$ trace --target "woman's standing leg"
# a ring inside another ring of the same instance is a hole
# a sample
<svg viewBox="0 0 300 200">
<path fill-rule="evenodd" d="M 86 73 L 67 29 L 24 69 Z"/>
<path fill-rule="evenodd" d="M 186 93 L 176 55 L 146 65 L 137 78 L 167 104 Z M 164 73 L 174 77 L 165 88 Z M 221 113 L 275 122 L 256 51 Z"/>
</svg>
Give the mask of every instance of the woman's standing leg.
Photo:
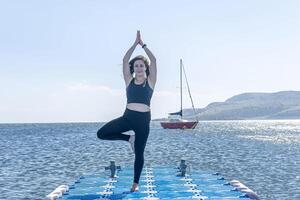
<svg viewBox="0 0 300 200">
<path fill-rule="evenodd" d="M 123 116 L 119 117 L 110 121 L 101 127 L 97 132 L 97 136 L 99 139 L 108 140 L 121 140 L 128 141 L 130 136 L 128 135 L 122 134 L 122 133 L 127 131 L 132 130 L 132 129 L 127 119 Z"/>
<path fill-rule="evenodd" d="M 137 123 L 134 129 L 133 129 L 135 133 L 135 145 L 134 143 L 135 148 L 135 152 L 134 171 L 134 183 L 139 183 L 140 176 L 144 165 L 144 152 L 146 144 L 149 134 L 150 126 L 149 128 L 150 122 L 150 120 L 148 120 L 148 117 L 142 117 L 145 119 L 141 120 L 138 120 L 139 123 Z"/>
</svg>

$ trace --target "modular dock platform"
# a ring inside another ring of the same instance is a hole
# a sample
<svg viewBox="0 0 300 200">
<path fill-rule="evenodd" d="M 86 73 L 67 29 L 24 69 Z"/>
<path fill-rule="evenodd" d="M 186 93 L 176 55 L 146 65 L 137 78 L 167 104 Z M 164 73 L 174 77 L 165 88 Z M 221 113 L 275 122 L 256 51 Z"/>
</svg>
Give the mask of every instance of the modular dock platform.
<svg viewBox="0 0 300 200">
<path fill-rule="evenodd" d="M 130 192 L 133 180 L 133 168 L 129 167 L 121 168 L 120 166 L 116 166 L 112 160 L 109 167 L 105 168 L 111 172 L 106 177 L 102 177 L 95 175 L 87 175 L 79 177 L 72 185 L 62 185 L 57 188 L 46 197 L 46 199 L 55 200 L 53 199 L 64 200 L 117 200 L 121 199 L 128 200 L 137 200 L 139 199 L 146 200 L 203 200 L 207 199 L 214 200 L 237 200 L 258 199 L 257 195 L 250 189 L 237 180 L 228 181 L 223 176 L 218 173 L 207 172 L 199 170 L 194 170 L 190 173 L 183 159 L 179 167 L 157 167 L 145 166 L 142 172 L 139 183 L 139 190 L 134 192 Z"/>
</svg>

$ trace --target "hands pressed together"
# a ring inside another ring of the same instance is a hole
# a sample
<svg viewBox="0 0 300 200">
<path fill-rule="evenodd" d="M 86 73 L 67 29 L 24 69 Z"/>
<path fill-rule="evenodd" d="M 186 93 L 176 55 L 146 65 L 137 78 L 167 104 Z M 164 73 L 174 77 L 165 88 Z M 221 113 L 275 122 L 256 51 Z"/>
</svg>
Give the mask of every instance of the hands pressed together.
<svg viewBox="0 0 300 200">
<path fill-rule="evenodd" d="M 137 32 L 136 39 L 134 44 L 136 45 L 140 44 L 142 47 L 144 45 L 143 40 L 142 42 L 140 31 L 138 30 Z"/>
</svg>

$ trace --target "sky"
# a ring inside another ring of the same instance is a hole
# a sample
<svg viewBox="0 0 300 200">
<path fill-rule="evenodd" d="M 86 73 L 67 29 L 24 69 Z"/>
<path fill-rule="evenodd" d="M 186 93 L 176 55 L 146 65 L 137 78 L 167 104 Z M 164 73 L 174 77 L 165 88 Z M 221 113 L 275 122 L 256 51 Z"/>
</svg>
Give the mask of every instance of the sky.
<svg viewBox="0 0 300 200">
<path fill-rule="evenodd" d="M 179 1 L 173 0 L 129 1 L 70 0 L 32 1 L 0 0 L 0 123 L 87 122 L 102 122 L 111 120 L 122 115 L 126 107 L 125 83 L 122 73 L 122 59 L 127 50 L 134 42 L 137 30 L 141 31 L 142 38 L 157 59 L 157 80 L 151 103 L 151 111 L 152 119 L 163 117 L 167 117 L 167 113 L 178 111 L 180 106 L 179 73 L 180 57 L 183 60 L 195 107 L 200 108 L 207 106 L 210 102 L 224 101 L 234 95 L 246 92 L 274 92 L 286 90 L 300 91 L 300 1 L 258 0 L 244 0 L 208 1 L 196 0 Z M 192 107 L 184 84 L 183 93 L 183 108 Z M 147 55 L 139 45 L 133 55 Z"/>
</svg>

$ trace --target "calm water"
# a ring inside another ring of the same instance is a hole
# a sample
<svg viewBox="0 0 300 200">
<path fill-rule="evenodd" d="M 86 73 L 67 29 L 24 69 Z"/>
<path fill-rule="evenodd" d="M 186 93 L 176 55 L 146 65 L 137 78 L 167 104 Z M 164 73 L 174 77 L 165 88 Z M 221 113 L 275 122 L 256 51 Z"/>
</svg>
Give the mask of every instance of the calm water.
<svg viewBox="0 0 300 200">
<path fill-rule="evenodd" d="M 237 179 L 256 192 L 262 199 L 289 200 L 300 199 L 300 121 L 211 121 L 209 122 L 200 122 L 196 130 L 165 130 L 161 128 L 158 122 L 152 122 L 150 134 L 145 153 L 145 164 L 150 163 L 154 166 L 162 164 L 176 166 L 181 158 L 185 158 L 193 169 L 214 170 L 220 172 L 227 179 Z M 107 165 L 112 158 L 121 166 L 133 165 L 134 156 L 127 142 L 123 141 L 105 141 L 97 139 L 96 132 L 104 123 L 53 123 L 51 124 L 0 124 L 0 199 L 31 199 L 42 199 L 61 184 L 72 184 L 81 174 L 103 172 L 103 168 Z"/>
</svg>

